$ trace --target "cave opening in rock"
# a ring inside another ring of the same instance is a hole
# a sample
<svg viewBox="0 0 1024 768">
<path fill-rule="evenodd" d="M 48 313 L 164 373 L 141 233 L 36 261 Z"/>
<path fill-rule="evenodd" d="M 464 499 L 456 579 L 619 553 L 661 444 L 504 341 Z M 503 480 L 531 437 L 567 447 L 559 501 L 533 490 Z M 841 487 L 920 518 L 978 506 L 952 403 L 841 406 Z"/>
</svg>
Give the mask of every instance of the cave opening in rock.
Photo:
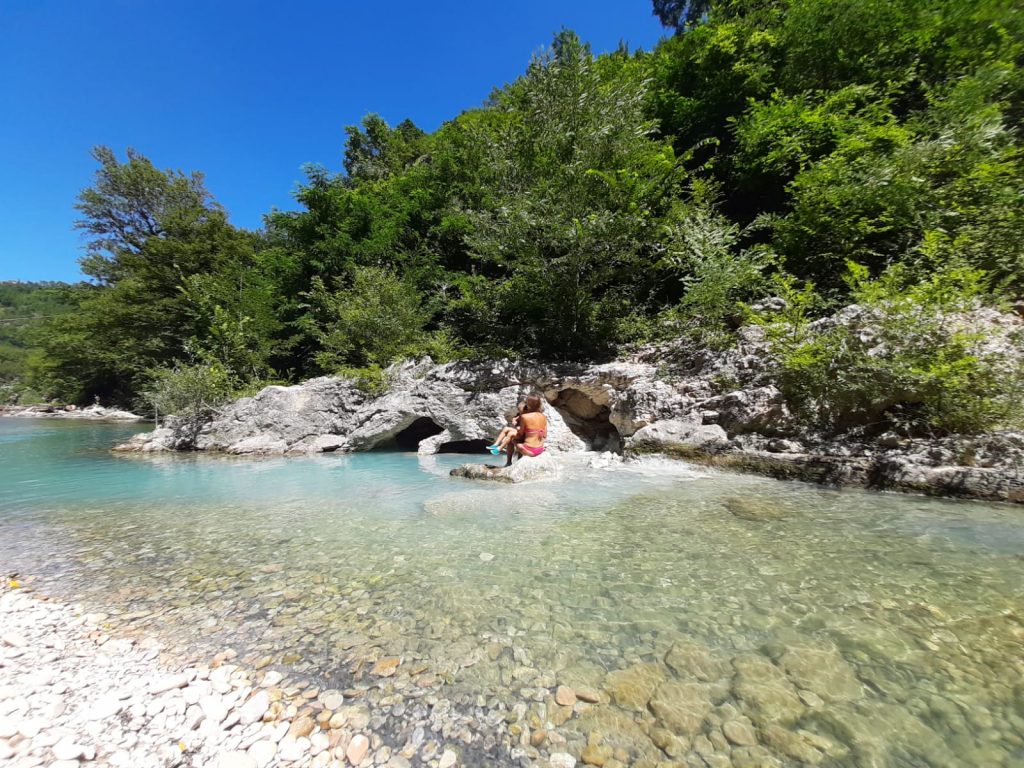
<svg viewBox="0 0 1024 768">
<path fill-rule="evenodd" d="M 438 453 L 443 454 L 455 453 L 456 454 L 476 454 L 487 453 L 487 446 L 491 443 L 487 440 L 483 439 L 472 439 L 443 443 L 438 449 Z"/>
<path fill-rule="evenodd" d="M 430 417 L 419 417 L 404 429 L 394 435 L 393 446 L 379 446 L 383 447 L 391 447 L 400 451 L 417 451 L 421 441 L 442 432 L 443 428 L 436 424 Z"/>
<path fill-rule="evenodd" d="M 571 387 L 560 390 L 554 398 L 548 401 L 557 410 L 571 431 L 586 443 L 589 450 L 621 452 L 621 436 L 610 420 L 610 406 L 599 401 L 608 397 L 602 393 L 593 394 Z"/>
</svg>

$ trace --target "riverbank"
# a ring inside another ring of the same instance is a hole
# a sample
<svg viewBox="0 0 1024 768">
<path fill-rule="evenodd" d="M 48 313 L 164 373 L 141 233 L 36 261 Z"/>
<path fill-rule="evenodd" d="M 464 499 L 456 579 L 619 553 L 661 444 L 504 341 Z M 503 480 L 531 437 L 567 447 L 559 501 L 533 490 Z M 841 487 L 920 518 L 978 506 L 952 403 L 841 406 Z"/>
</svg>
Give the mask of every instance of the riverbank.
<svg viewBox="0 0 1024 768">
<path fill-rule="evenodd" d="M 0 665 L 5 683 L 0 687 L 0 761 L 15 768 L 71 768 L 82 765 L 134 768 L 141 766 L 176 766 L 200 768 L 263 768 L 267 766 L 383 766 L 405 768 L 416 755 L 421 765 L 449 768 L 460 764 L 459 754 L 427 738 L 421 726 L 403 747 L 392 749 L 372 727 L 374 718 L 363 698 L 366 691 L 321 690 L 272 670 L 239 666 L 233 649 L 225 649 L 210 659 L 176 663 L 155 638 L 108 631 L 107 616 L 46 599 L 15 579 L 7 578 L 0 594 Z M 394 675 L 391 661 L 384 660 L 377 671 L 382 676 Z"/>
<path fill-rule="evenodd" d="M 142 416 L 128 411 L 96 405 L 80 408 L 70 405 L 65 406 L 53 405 L 36 405 L 24 406 L 6 405 L 0 407 L 0 417 L 58 419 L 72 419 L 102 421 L 140 422 L 146 419 Z"/>
</svg>

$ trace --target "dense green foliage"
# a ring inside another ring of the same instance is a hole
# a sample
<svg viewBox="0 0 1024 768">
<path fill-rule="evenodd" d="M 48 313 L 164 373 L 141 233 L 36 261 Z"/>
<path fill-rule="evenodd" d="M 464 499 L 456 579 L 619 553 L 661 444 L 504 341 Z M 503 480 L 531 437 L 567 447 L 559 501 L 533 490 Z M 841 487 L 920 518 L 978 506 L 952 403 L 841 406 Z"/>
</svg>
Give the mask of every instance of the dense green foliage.
<svg viewBox="0 0 1024 768">
<path fill-rule="evenodd" d="M 205 189 L 201 175 L 159 170 L 134 151 L 122 162 L 100 147 L 96 183 L 79 197 L 80 226 L 92 241 L 82 267 L 95 283 L 77 290 L 77 311 L 52 324 L 34 381 L 56 396 L 76 400 L 99 396 L 129 403 L 163 370 L 222 372 L 232 392 L 267 379 L 294 380 L 323 372 L 360 371 L 370 387 L 383 367 L 405 355 L 505 354 L 558 360 L 604 358 L 635 342 L 684 333 L 710 344 L 727 343 L 747 304 L 785 286 L 815 301 L 786 310 L 818 317 L 852 301 L 864 302 L 893 326 L 931 316 L 918 359 L 895 356 L 861 372 L 892 392 L 882 399 L 864 382 L 828 379 L 838 361 L 854 370 L 867 361 L 838 334 L 820 334 L 783 350 L 783 369 L 812 389 L 790 388 L 790 396 L 831 427 L 892 413 L 900 399 L 921 423 L 944 429 L 978 429 L 1014 418 L 1003 406 L 1012 376 L 992 376 L 994 362 L 976 354 L 980 340 L 963 336 L 942 340 L 940 315 L 955 308 L 930 302 L 936 279 L 953 291 L 970 288 L 972 302 L 990 303 L 1024 294 L 1024 180 L 1022 151 L 1024 11 L 1011 0 L 723 0 L 717 3 L 656 1 L 653 10 L 674 33 L 649 52 L 620 51 L 597 57 L 571 33 L 563 31 L 520 77 L 429 135 L 407 120 L 393 128 L 375 114 L 347 130 L 342 173 L 311 165 L 296 196 L 299 210 L 269 212 L 259 233 L 235 229 Z M 985 400 L 966 416 L 949 411 L 949 403 L 968 391 Z M 915 298 L 914 311 L 871 292 L 876 284 Z M 850 404 L 830 400 L 815 386 L 848 393 Z M 850 262 L 859 265 L 856 279 L 844 280 Z"/>
<path fill-rule="evenodd" d="M 910 283 L 905 265 L 895 265 L 873 280 L 864 266 L 851 263 L 845 278 L 856 304 L 855 315 L 844 322 L 811 322 L 807 311 L 818 299 L 807 285 L 798 288 L 791 279 L 778 285 L 788 305 L 780 312 L 754 313 L 753 320 L 765 327 L 780 359 L 780 383 L 790 399 L 812 422 L 827 428 L 870 427 L 898 427 L 911 434 L 925 430 L 968 431 L 1017 423 L 1024 414 L 1024 344 L 1019 331 L 999 335 L 981 330 L 974 313 L 986 291 L 981 271 L 962 267 L 943 270 L 920 282 Z"/>
</svg>

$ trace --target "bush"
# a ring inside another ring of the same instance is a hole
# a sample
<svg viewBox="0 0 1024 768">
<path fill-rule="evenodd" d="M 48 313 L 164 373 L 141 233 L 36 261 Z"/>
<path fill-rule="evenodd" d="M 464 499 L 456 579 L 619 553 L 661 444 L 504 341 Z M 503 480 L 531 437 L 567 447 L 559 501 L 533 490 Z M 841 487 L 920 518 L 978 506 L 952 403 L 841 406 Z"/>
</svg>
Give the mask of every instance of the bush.
<svg viewBox="0 0 1024 768">
<path fill-rule="evenodd" d="M 726 346 L 732 339 L 730 322 L 742 314 L 741 300 L 755 297 L 764 292 L 765 280 L 762 272 L 774 262 L 773 253 L 762 247 L 742 249 L 738 246 L 745 231 L 715 210 L 713 204 L 698 193 L 694 202 L 679 209 L 666 229 L 668 233 L 664 265 L 679 274 L 685 290 L 680 304 L 665 315 L 666 320 L 677 319 L 703 342 L 716 347 Z"/>
<path fill-rule="evenodd" d="M 357 368 L 341 368 L 336 372 L 338 376 L 352 380 L 355 387 L 365 394 L 371 396 L 378 396 L 385 393 L 389 383 L 386 370 L 377 365 L 372 365 L 367 367 Z"/>
<path fill-rule="evenodd" d="M 792 279 L 779 281 L 787 309 L 773 313 L 753 313 L 753 320 L 766 328 L 779 363 L 781 386 L 795 408 L 818 427 L 840 430 L 854 426 L 881 429 L 897 427 L 911 433 L 928 431 L 969 433 L 1018 424 L 1024 415 L 1024 339 L 1013 333 L 1001 333 L 977 320 L 988 285 L 982 271 L 952 266 L 919 283 L 908 282 L 905 268 L 891 267 L 877 279 L 870 279 L 866 267 L 850 263 L 846 281 L 856 304 L 832 319 L 809 323 L 807 309 L 816 299 L 808 285 L 800 289 Z"/>
<path fill-rule="evenodd" d="M 315 356 L 319 367 L 327 373 L 349 368 L 385 367 L 396 360 L 429 354 L 430 349 L 443 354 L 455 348 L 450 338 L 443 333 L 433 334 L 425 329 L 431 313 L 426 309 L 416 288 L 392 270 L 375 267 L 357 267 L 353 272 L 351 285 L 332 292 L 318 278 L 308 295 L 316 320 L 315 331 L 322 350 Z"/>
<path fill-rule="evenodd" d="M 158 369 L 150 371 L 151 384 L 143 393 L 143 398 L 155 411 L 157 415 L 175 415 L 188 422 L 202 421 L 222 405 L 229 401 L 234 395 L 229 374 L 220 365 L 179 365 L 169 369 Z"/>
</svg>

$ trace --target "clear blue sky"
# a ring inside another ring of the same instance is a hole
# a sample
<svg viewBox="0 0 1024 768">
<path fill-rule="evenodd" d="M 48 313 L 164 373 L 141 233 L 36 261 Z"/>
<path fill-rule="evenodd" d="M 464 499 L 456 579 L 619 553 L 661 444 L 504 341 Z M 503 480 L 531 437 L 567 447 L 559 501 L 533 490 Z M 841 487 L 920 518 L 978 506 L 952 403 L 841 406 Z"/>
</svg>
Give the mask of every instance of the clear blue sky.
<svg viewBox="0 0 1024 768">
<path fill-rule="evenodd" d="M 647 0 L 530 0 L 501 3 L 442 0 L 388 3 L 359 0 L 0 0 L 0 280 L 77 280 L 82 240 L 73 228 L 75 196 L 91 182 L 95 166 L 88 152 L 96 143 L 111 146 L 121 157 L 129 145 L 150 157 L 159 167 L 204 171 L 209 188 L 239 226 L 257 227 L 271 207 L 288 209 L 304 163 L 315 162 L 340 170 L 345 125 L 357 123 L 366 112 L 377 112 L 393 125 L 408 116 L 428 131 L 465 109 L 480 105 L 492 89 L 514 79 L 562 26 L 573 29 L 598 52 L 616 49 L 620 40 L 649 50 L 663 33 Z"/>
</svg>

